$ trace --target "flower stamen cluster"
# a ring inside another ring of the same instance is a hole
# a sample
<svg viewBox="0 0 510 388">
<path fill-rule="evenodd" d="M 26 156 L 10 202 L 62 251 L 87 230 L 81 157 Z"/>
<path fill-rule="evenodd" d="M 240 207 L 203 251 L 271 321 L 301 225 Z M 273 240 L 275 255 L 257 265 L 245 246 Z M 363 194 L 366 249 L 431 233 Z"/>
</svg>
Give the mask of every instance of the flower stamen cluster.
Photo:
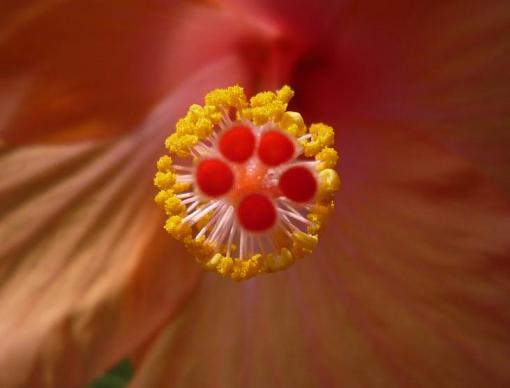
<svg viewBox="0 0 510 388">
<path fill-rule="evenodd" d="M 335 133 L 331 127 L 321 123 L 306 127 L 300 113 L 287 111 L 287 105 L 294 92 L 286 85 L 276 92 L 262 92 L 248 100 L 240 85 L 214 90 L 205 96 L 205 106 L 191 105 L 186 116 L 177 122 L 176 131 L 167 138 L 165 144 L 169 153 L 158 160 L 155 184 L 160 190 L 154 201 L 163 208 L 167 216 L 165 228 L 174 238 L 181 240 L 192 254 L 204 267 L 236 280 L 246 279 L 258 274 L 284 269 L 314 249 L 318 241 L 318 234 L 334 206 L 334 193 L 339 189 L 340 181 L 335 169 L 339 156 L 333 147 Z"/>
</svg>

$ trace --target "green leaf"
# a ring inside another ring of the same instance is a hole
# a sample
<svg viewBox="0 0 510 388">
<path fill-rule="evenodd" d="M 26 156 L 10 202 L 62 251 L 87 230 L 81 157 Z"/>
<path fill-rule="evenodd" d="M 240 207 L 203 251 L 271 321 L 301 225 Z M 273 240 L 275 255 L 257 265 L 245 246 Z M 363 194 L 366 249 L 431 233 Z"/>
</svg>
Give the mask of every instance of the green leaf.
<svg viewBox="0 0 510 388">
<path fill-rule="evenodd" d="M 126 387 L 133 375 L 133 368 L 131 363 L 129 359 L 125 359 L 105 373 L 105 374 L 94 381 L 88 385 L 88 388 L 121 388 Z"/>
</svg>

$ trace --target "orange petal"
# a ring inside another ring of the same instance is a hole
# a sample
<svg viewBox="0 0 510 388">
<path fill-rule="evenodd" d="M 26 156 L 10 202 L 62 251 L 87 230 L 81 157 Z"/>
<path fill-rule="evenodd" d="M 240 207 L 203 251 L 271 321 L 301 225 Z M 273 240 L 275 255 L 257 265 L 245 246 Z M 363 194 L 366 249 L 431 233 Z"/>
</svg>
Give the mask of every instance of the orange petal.
<svg viewBox="0 0 510 388">
<path fill-rule="evenodd" d="M 172 314 L 192 290 L 198 273 L 178 245 L 172 243 L 160 229 L 161 220 L 156 209 L 151 206 L 150 173 L 140 170 L 150 164 L 147 153 L 134 158 L 137 143 L 123 141 L 114 145 L 31 148 L 19 150 L 4 150 L 0 163 L 6 175 L 2 181 L 2 211 L 4 215 L 0 224 L 2 239 L 0 254 L 1 261 L 0 332 L 5 339 L 0 355 L 0 364 L 10 372 L 0 376 L 1 386 L 53 385 L 57 383 L 69 386 L 94 376 L 128 351 L 168 314 Z"/>
<path fill-rule="evenodd" d="M 164 2 L 156 1 L 92 1 L 88 0 L 68 1 L 47 0 L 28 5 L 15 2 L 0 6 L 6 8 L 0 17 L 3 22 L 0 29 L 0 104 L 7 100 L 13 106 L 7 114 L 0 109 L 0 134 L 11 143 L 50 142 L 112 137 L 133 130 L 156 102 L 210 61 L 214 61 L 239 47 L 242 39 L 258 39 L 260 33 L 255 27 L 239 22 L 228 13 L 216 7 L 181 1 Z M 24 80 L 18 85 L 12 84 L 18 80 Z"/>
<path fill-rule="evenodd" d="M 451 155 L 432 141 L 409 130 L 395 129 L 391 126 L 374 128 L 354 126 L 343 138 L 343 187 L 339 195 L 336 212 L 314 257 L 306 258 L 287 271 L 238 284 L 213 276 L 205 278 L 197 292 L 178 320 L 169 325 L 147 351 L 133 383 L 134 387 L 178 386 L 261 387 L 291 386 L 296 387 L 389 387 L 402 386 L 423 387 L 508 386 L 510 372 L 507 367 L 510 338 L 510 239 L 510 202 L 498 189 L 461 159 Z"/>
<path fill-rule="evenodd" d="M 200 102 L 206 90 L 238 82 L 248 83 L 243 60 L 234 54 L 209 63 L 161 102 L 145 120 L 140 129 L 116 141 L 63 145 L 9 147 L 4 144 L 0 150 L 0 230 L 2 238 L 0 246 L 0 335 L 4 340 L 0 349 L 0 386 L 82 386 L 147 339 L 153 331 L 173 316 L 194 289 L 201 268 L 164 231 L 160 211 L 153 202 L 154 190 L 152 182 L 157 157 L 162 153 L 164 139 L 189 104 Z"/>
</svg>

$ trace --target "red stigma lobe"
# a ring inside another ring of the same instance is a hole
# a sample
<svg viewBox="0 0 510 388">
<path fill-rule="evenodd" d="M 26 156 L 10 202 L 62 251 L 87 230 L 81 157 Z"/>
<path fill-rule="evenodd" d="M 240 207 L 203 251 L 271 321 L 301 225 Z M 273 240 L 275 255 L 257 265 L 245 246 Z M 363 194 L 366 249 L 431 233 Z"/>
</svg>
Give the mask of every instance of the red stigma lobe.
<svg viewBox="0 0 510 388">
<path fill-rule="evenodd" d="M 254 232 L 262 232 L 268 230 L 275 224 L 277 215 L 275 207 L 270 199 L 266 195 L 259 193 L 253 193 L 245 196 L 240 202 L 237 208 L 237 213 L 240 224 L 247 230 Z"/>
<path fill-rule="evenodd" d="M 279 183 L 279 187 L 285 196 L 295 202 L 306 202 L 313 199 L 317 190 L 317 179 L 309 168 L 300 166 L 292 167 L 287 170 L 280 176 Z"/>
<path fill-rule="evenodd" d="M 225 131 L 219 141 L 219 148 L 223 156 L 230 161 L 240 163 L 247 161 L 252 156 L 254 152 L 256 139 L 255 136 L 250 128 L 243 126 L 235 126 Z"/>
<path fill-rule="evenodd" d="M 269 130 L 261 136 L 258 152 L 259 159 L 268 166 L 277 166 L 290 160 L 294 156 L 295 148 L 293 141 L 288 136 L 281 132 L 276 130 Z"/>
<path fill-rule="evenodd" d="M 203 193 L 211 197 L 215 197 L 220 196 L 228 192 L 232 187 L 234 183 L 234 174 L 228 165 L 224 162 L 218 159 L 204 159 L 198 165 L 196 171 L 196 178 L 198 186 Z"/>
</svg>

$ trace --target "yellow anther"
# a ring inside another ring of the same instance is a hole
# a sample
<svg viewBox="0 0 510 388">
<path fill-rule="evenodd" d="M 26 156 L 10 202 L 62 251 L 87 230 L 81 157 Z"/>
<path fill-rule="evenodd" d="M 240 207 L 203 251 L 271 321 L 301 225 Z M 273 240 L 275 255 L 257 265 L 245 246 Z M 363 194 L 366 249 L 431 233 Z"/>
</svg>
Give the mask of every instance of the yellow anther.
<svg viewBox="0 0 510 388">
<path fill-rule="evenodd" d="M 276 93 L 270 92 L 261 92 L 251 98 L 250 103 L 251 108 L 244 110 L 245 116 L 253 121 L 254 124 L 258 125 L 262 125 L 269 122 L 279 122 L 286 110 L 288 101 L 289 101 L 293 94 L 292 90 L 287 86 L 285 86 Z"/>
<path fill-rule="evenodd" d="M 227 108 L 230 107 L 234 107 L 239 109 L 244 108 L 247 104 L 246 97 L 244 93 L 244 89 L 237 85 L 223 89 L 217 89 L 210 92 L 205 96 L 205 103 L 210 106 Z"/>
<path fill-rule="evenodd" d="M 325 147 L 315 156 L 316 160 L 320 162 L 317 167 L 317 171 L 321 171 L 327 168 L 335 168 L 339 158 L 336 150 L 329 147 Z"/>
<path fill-rule="evenodd" d="M 213 125 L 210 119 L 202 118 L 196 122 L 195 133 L 200 139 L 204 139 L 211 135 L 213 131 Z"/>
<path fill-rule="evenodd" d="M 205 263 L 205 267 L 210 270 L 215 270 L 218 265 L 223 258 L 225 256 L 223 256 L 219 253 L 215 253 L 212 258 Z"/>
<path fill-rule="evenodd" d="M 266 260 L 268 267 L 269 270 L 272 271 L 276 271 L 280 269 L 281 265 L 280 266 L 281 260 L 279 256 L 272 253 L 271 253 L 266 256 Z"/>
<path fill-rule="evenodd" d="M 307 129 L 301 114 L 297 112 L 288 111 L 283 114 L 281 119 L 279 123 L 279 127 L 291 135 L 297 138 L 304 135 Z"/>
<path fill-rule="evenodd" d="M 296 232 L 294 233 L 293 234 L 293 240 L 296 245 L 305 250 L 311 252 L 316 246 L 318 242 L 318 237 L 315 235 L 310 235 L 306 233 L 302 232 Z"/>
<path fill-rule="evenodd" d="M 201 106 L 197 104 L 193 104 L 189 107 L 188 112 L 186 118 L 196 121 L 202 118 L 207 115 L 206 114 L 205 109 Z"/>
<path fill-rule="evenodd" d="M 176 177 L 175 173 L 169 172 L 164 172 L 158 171 L 155 176 L 154 181 L 154 183 L 158 188 L 163 189 L 171 189 L 175 183 L 176 181 Z"/>
<path fill-rule="evenodd" d="M 293 241 L 292 252 L 296 258 L 300 258 L 306 255 L 311 253 L 315 248 L 318 242 L 318 237 L 315 235 L 309 234 L 302 232 L 295 232 L 293 235 Z"/>
<path fill-rule="evenodd" d="M 233 258 L 227 257 L 222 257 L 219 262 L 216 268 L 217 272 L 224 276 L 226 276 L 230 274 L 233 268 L 234 262 Z"/>
<path fill-rule="evenodd" d="M 175 238 L 181 240 L 190 235 L 191 235 L 191 228 L 186 224 L 182 222 L 182 217 L 175 215 L 177 216 L 172 216 L 167 219 L 165 226 L 165 230 L 169 233 Z"/>
<path fill-rule="evenodd" d="M 157 162 L 157 167 L 159 171 L 164 172 L 168 172 L 172 171 L 172 162 L 173 164 L 171 157 L 167 155 L 163 155 L 165 156 L 160 157 L 158 161 Z"/>
<path fill-rule="evenodd" d="M 179 157 L 190 157 L 191 149 L 197 144 L 199 140 L 198 136 L 189 134 L 184 134 L 174 133 L 166 139 L 165 144 L 166 147 L 170 153 L 173 153 Z"/>
<path fill-rule="evenodd" d="M 217 253 L 215 247 L 208 243 L 204 235 L 197 239 L 189 235 L 183 239 L 186 249 L 194 256 L 196 260 L 203 264 L 207 263 Z"/>
<path fill-rule="evenodd" d="M 223 117 L 223 113 L 217 107 L 208 105 L 204 105 L 204 111 L 205 117 L 207 117 L 214 125 L 219 124 Z"/>
<path fill-rule="evenodd" d="M 284 85 L 281 89 L 277 91 L 277 99 L 281 101 L 282 103 L 287 104 L 294 95 L 294 91 L 287 85 Z"/>
<path fill-rule="evenodd" d="M 164 208 L 165 202 L 169 197 L 173 194 L 171 190 L 160 190 L 156 195 L 154 199 L 157 205 Z"/>
<path fill-rule="evenodd" d="M 334 132 L 332 127 L 321 123 L 317 123 L 310 126 L 310 132 L 312 135 L 312 139 L 315 139 L 320 142 L 325 146 L 332 146 L 334 143 Z"/>
<path fill-rule="evenodd" d="M 166 200 L 164 204 L 166 214 L 170 216 L 171 215 L 178 215 L 186 211 L 186 207 L 185 206 L 180 199 L 179 199 L 174 195 L 170 195 Z"/>
<path fill-rule="evenodd" d="M 307 157 L 312 157 L 316 155 L 321 149 L 322 148 L 319 143 L 315 142 L 306 142 L 306 141 L 301 143 L 301 145 L 304 151 L 304 155 Z"/>
<path fill-rule="evenodd" d="M 176 124 L 176 135 L 180 136 L 189 135 L 194 135 L 195 133 L 195 125 L 194 121 L 190 120 L 186 117 L 178 120 Z"/>
<path fill-rule="evenodd" d="M 241 280 L 246 279 L 251 276 L 249 275 L 253 272 L 252 271 L 250 267 L 250 263 L 248 260 L 236 259 L 235 258 L 234 263 L 231 273 L 230 272 L 230 277 L 235 280 Z"/>
<path fill-rule="evenodd" d="M 306 141 L 302 143 L 304 153 L 306 157 L 312 157 L 319 153 L 324 147 L 331 146 L 334 144 L 334 133 L 333 128 L 329 126 L 322 123 L 318 123 L 311 125 L 309 130 L 312 137 L 310 141 Z"/>
<path fill-rule="evenodd" d="M 254 254 L 249 260 L 251 268 L 254 272 L 254 274 L 255 274 L 265 270 L 264 269 L 265 262 L 262 255 L 260 254 Z"/>
<path fill-rule="evenodd" d="M 285 248 L 281 248 L 279 254 L 268 254 L 266 258 L 267 264 L 270 271 L 276 271 L 284 269 L 291 265 L 295 261 L 294 257 L 292 253 L 289 249 Z"/>
<path fill-rule="evenodd" d="M 280 255 L 282 259 L 284 264 L 284 268 L 286 268 L 290 265 L 295 261 L 294 257 L 292 253 L 289 249 L 285 248 L 282 248 L 280 251 Z"/>
<path fill-rule="evenodd" d="M 173 187 L 172 189 L 175 193 L 179 193 L 190 190 L 191 188 L 191 183 L 185 182 L 176 182 Z"/>
<path fill-rule="evenodd" d="M 212 132 L 216 123 L 216 112 L 214 107 L 202 107 L 199 105 L 194 104 L 189 109 L 185 117 L 178 120 L 176 124 L 176 133 L 167 140 L 167 147 L 170 151 L 177 149 L 186 154 L 189 150 L 183 146 L 191 144 L 195 146 L 197 139 L 204 139 L 211 135 Z M 188 136 L 194 136 L 196 139 Z"/>
<path fill-rule="evenodd" d="M 332 195 L 340 188 L 340 179 L 338 175 L 335 170 L 331 169 L 325 169 L 319 173 L 319 196 L 321 200 L 324 199 L 329 200 Z"/>
<path fill-rule="evenodd" d="M 315 216 L 322 222 L 328 218 L 331 214 L 334 208 L 334 204 L 333 200 L 328 202 L 320 203 L 314 205 L 311 210 L 309 215 L 311 216 L 311 215 Z"/>
<path fill-rule="evenodd" d="M 271 104 L 276 100 L 276 96 L 275 93 L 271 92 L 267 91 L 269 92 L 261 92 L 257 94 L 250 99 L 250 104 L 252 108 L 259 107 L 263 107 Z"/>
<path fill-rule="evenodd" d="M 267 270 L 261 254 L 254 255 L 248 259 L 235 259 L 223 256 L 224 255 L 218 253 L 213 255 L 213 257 L 204 264 L 206 268 L 215 270 L 223 276 L 227 276 L 235 280 L 242 280 L 247 279 L 263 271 Z"/>
<path fill-rule="evenodd" d="M 311 210 L 307 217 L 313 224 L 308 227 L 307 231 L 311 234 L 317 234 L 322 227 L 327 218 L 329 217 L 332 212 L 334 208 L 334 203 L 331 199 L 330 201 L 323 204 L 316 204 Z"/>
<path fill-rule="evenodd" d="M 321 229 L 323 224 L 321 222 L 315 221 L 312 219 L 310 219 L 312 222 L 312 224 L 307 227 L 307 232 L 310 234 L 315 234 L 319 233 Z M 310 218 L 310 214 L 309 217 Z"/>
</svg>

